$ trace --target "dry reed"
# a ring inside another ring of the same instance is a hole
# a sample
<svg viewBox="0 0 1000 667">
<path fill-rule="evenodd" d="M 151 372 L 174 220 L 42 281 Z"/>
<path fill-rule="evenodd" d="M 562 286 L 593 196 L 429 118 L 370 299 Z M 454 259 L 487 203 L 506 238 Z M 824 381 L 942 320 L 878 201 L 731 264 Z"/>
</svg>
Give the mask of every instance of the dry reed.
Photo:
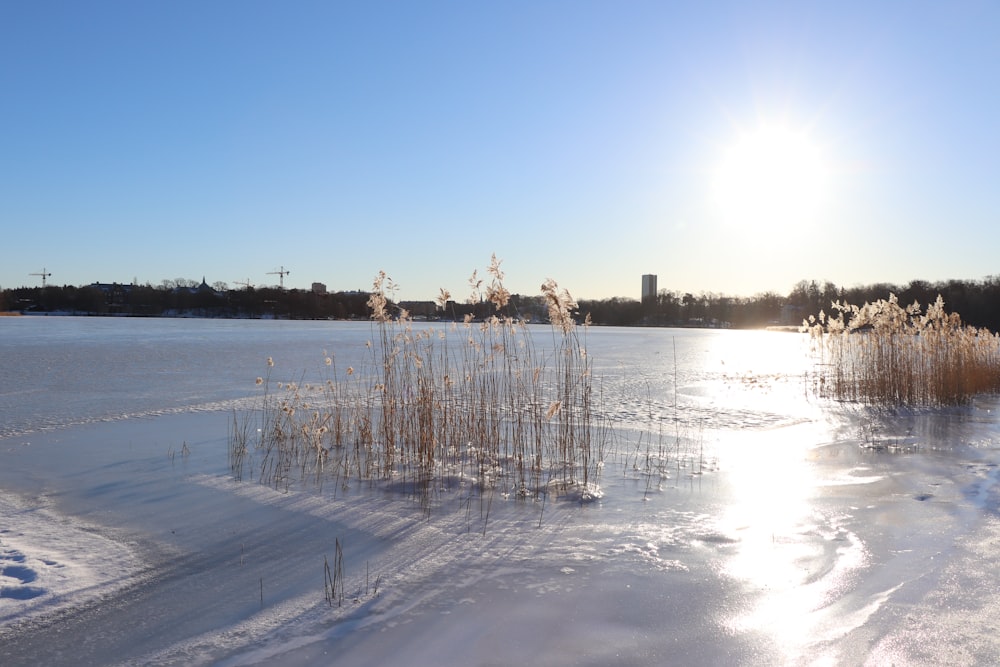
<svg viewBox="0 0 1000 667">
<path fill-rule="evenodd" d="M 551 491 L 583 500 L 595 497 L 607 428 L 594 413 L 590 359 L 574 318 L 577 303 L 551 279 L 541 285 L 551 324 L 552 345 L 543 350 L 533 342 L 527 321 L 508 313 L 510 294 L 505 287 L 501 262 L 493 255 L 485 282 L 473 272 L 469 302 L 490 304 L 494 313 L 478 323 L 470 316 L 441 330 L 416 326 L 406 311 L 394 312 L 392 297 L 395 285 L 383 271 L 376 276 L 369 301 L 374 334 L 366 349 L 367 363 L 339 372 L 332 356 L 324 358 L 326 380 L 318 386 L 282 382 L 274 393 L 269 372 L 257 380 L 262 393 L 258 404 L 246 414 L 234 414 L 230 434 L 230 464 L 237 480 L 256 473 L 260 482 L 285 490 L 293 479 L 333 480 L 335 489 L 354 482 L 386 482 L 408 491 L 428 506 L 437 490 L 456 484 L 466 485 L 484 497 L 484 490 L 525 498 L 543 498 Z M 442 289 L 437 303 L 443 310 L 452 295 Z"/>
<path fill-rule="evenodd" d="M 803 329 L 812 335 L 820 369 L 814 382 L 819 394 L 836 399 L 883 407 L 904 406 L 936 406 L 968 403 L 976 394 L 1000 391 L 1000 337 L 988 330 L 963 325 L 958 314 L 946 312 L 941 296 L 924 310 L 917 301 L 907 307 L 900 306 L 895 295 L 890 294 L 889 299 L 857 306 L 839 302 L 832 303 L 833 316 L 822 312 L 803 322 Z"/>
</svg>

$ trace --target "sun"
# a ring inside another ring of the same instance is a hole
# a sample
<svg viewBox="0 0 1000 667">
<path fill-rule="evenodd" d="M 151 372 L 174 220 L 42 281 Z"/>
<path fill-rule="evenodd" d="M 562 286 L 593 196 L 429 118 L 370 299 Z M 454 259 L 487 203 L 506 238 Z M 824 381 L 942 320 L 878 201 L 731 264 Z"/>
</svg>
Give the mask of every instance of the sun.
<svg viewBox="0 0 1000 667">
<path fill-rule="evenodd" d="M 807 131 L 781 124 L 763 124 L 751 130 L 740 133 L 724 153 L 713 175 L 713 201 L 728 223 L 748 227 L 749 231 L 786 232 L 812 223 L 825 204 L 828 196 L 829 169 L 823 152 Z"/>
</svg>

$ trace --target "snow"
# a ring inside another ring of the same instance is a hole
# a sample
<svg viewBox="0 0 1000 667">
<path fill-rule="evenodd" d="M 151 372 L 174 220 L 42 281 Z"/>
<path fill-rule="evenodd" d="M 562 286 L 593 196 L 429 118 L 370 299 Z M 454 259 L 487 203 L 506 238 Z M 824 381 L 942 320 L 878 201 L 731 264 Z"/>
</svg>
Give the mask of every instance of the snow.
<svg viewBox="0 0 1000 667">
<path fill-rule="evenodd" d="M 0 536 L 0 624 L 18 624 L 67 604 L 86 604 L 109 596 L 135 578 L 143 565 L 131 546 L 116 539 L 99 526 L 73 521 L 50 510 L 37 502 L 31 503 L 20 497 L 0 492 L 0 515 L 3 519 Z"/>
</svg>

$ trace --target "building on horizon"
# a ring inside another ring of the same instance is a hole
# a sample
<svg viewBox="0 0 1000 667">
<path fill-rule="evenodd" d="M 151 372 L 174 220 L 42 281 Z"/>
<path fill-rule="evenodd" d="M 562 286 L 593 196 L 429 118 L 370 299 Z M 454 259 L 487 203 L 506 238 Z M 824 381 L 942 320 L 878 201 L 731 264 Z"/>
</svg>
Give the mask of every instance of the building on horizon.
<svg viewBox="0 0 1000 667">
<path fill-rule="evenodd" d="M 644 303 L 651 301 L 655 302 L 657 294 L 657 275 L 653 274 L 644 274 L 642 277 L 642 282 L 641 301 Z"/>
</svg>

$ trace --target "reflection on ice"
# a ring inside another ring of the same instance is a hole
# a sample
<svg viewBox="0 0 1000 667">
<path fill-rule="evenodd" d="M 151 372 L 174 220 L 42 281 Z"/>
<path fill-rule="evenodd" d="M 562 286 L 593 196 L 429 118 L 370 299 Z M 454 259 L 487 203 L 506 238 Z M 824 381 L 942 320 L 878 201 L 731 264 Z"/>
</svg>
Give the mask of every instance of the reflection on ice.
<svg viewBox="0 0 1000 667">
<path fill-rule="evenodd" d="M 866 543 L 845 524 L 846 516 L 822 510 L 815 503 L 824 486 L 809 456 L 810 448 L 821 437 L 814 422 L 794 427 L 750 433 L 744 432 L 721 446 L 732 500 L 719 517 L 720 529 L 735 539 L 721 573 L 742 582 L 750 594 L 751 607 L 731 619 L 731 627 L 738 632 L 753 631 L 770 634 L 787 660 L 795 661 L 810 653 L 816 645 L 832 641 L 860 626 L 871 612 L 860 609 L 845 609 L 856 577 L 869 563 Z"/>
</svg>

